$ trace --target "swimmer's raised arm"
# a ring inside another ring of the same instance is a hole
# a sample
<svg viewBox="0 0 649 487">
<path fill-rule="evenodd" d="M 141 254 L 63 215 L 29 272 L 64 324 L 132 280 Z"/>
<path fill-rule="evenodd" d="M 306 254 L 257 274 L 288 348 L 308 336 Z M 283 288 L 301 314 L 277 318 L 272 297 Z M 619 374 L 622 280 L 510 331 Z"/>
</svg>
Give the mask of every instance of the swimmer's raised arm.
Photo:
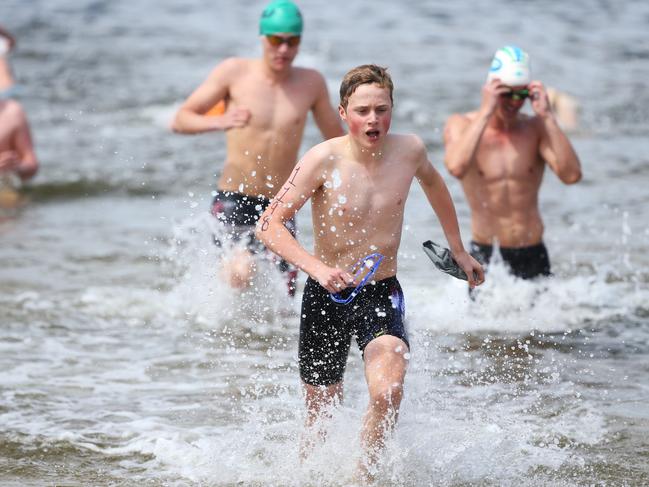
<svg viewBox="0 0 649 487">
<path fill-rule="evenodd" d="M 579 159 L 572 145 L 559 125 L 552 111 L 546 89 L 540 81 L 532 81 L 529 85 L 532 108 L 537 116 L 540 127 L 541 136 L 539 146 L 539 151 L 542 157 L 564 184 L 575 184 L 581 179 L 581 167 Z"/>
<path fill-rule="evenodd" d="M 218 65 L 207 78 L 187 99 L 178 110 L 171 125 L 172 130 L 177 133 L 194 134 L 212 131 L 226 130 L 246 126 L 250 117 L 250 113 L 248 109 L 241 107 L 229 107 L 223 115 L 209 116 L 205 114 L 220 101 L 225 99 L 228 95 L 230 86 L 240 71 L 246 69 L 245 60 L 230 57 Z"/>
<path fill-rule="evenodd" d="M 261 241 L 272 251 L 284 259 L 307 273 L 324 287 L 331 292 L 335 292 L 353 283 L 353 277 L 343 270 L 328 266 L 306 251 L 283 225 L 291 219 L 314 193 L 325 183 L 325 175 L 324 171 L 328 153 L 325 142 L 310 150 L 298 163 L 271 203 L 261 216 L 256 228 L 256 236 Z"/>
<path fill-rule="evenodd" d="M 455 208 L 450 194 L 444 180 L 428 159 L 423 142 L 417 138 L 419 167 L 416 173 L 416 177 L 422 188 L 441 225 L 454 258 L 467 275 L 470 288 L 472 288 L 484 282 L 484 271 L 481 265 L 467 253 L 462 242 Z"/>
<path fill-rule="evenodd" d="M 457 178 L 462 179 L 474 161 L 478 144 L 497 105 L 498 97 L 511 89 L 503 84 L 497 77 L 486 82 L 482 89 L 482 100 L 480 108 L 472 118 L 459 114 L 452 115 L 447 121 L 444 132 L 444 140 L 446 149 L 444 162 L 450 173 Z"/>
</svg>

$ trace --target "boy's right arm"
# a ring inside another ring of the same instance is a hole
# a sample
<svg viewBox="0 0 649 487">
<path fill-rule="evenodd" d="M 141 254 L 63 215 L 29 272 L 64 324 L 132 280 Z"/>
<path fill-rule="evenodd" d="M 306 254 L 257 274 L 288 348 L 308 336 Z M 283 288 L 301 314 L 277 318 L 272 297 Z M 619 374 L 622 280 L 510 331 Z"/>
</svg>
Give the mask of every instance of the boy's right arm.
<svg viewBox="0 0 649 487">
<path fill-rule="evenodd" d="M 466 174 L 470 167 L 474 158 L 480 139 L 488 121 L 488 118 L 480 115 L 475 119 L 471 121 L 464 115 L 455 114 L 449 118 L 445 126 L 444 135 L 445 154 L 444 161 L 449 173 L 461 180 Z"/>
<path fill-rule="evenodd" d="M 228 94 L 231 81 L 241 66 L 241 60 L 231 58 L 221 63 L 213 70 L 205 81 L 191 94 L 178 110 L 171 125 L 171 129 L 176 133 L 191 134 L 223 130 L 246 126 L 250 117 L 249 109 L 229 107 L 224 114 L 216 116 L 204 115 L 220 101 L 225 99 Z"/>
<path fill-rule="evenodd" d="M 444 132 L 445 154 L 444 162 L 450 173 L 458 179 L 462 179 L 466 174 L 474 160 L 478 145 L 489 121 L 496 108 L 499 96 L 509 90 L 507 86 L 502 84 L 497 78 L 485 83 L 482 89 L 482 99 L 480 108 L 472 118 L 457 114 L 450 117 L 447 122 Z"/>
<path fill-rule="evenodd" d="M 39 164 L 35 153 L 29 125 L 25 114 L 21 106 L 17 102 L 13 102 L 8 109 L 11 111 L 12 122 L 15 126 L 13 132 L 10 136 L 9 145 L 11 149 L 0 152 L 0 172 L 9 171 L 14 173 L 24 181 L 31 178 L 37 173 Z"/>
<path fill-rule="evenodd" d="M 287 229 L 284 224 L 293 217 L 306 202 L 324 183 L 323 159 L 321 151 L 317 146 L 303 157 L 298 163 L 290 176 L 261 216 L 256 228 L 256 236 L 267 247 L 285 260 L 293 264 L 308 274 L 330 292 L 337 292 L 353 283 L 353 277 L 341 269 L 330 267 L 306 251 L 291 234 Z"/>
</svg>

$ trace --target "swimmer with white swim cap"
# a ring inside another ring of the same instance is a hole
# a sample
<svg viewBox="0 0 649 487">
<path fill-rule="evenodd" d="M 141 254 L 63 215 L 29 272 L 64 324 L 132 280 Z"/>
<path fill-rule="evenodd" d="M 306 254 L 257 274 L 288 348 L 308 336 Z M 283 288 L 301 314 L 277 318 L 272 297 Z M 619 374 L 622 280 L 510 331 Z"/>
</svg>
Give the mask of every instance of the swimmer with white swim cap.
<svg viewBox="0 0 649 487">
<path fill-rule="evenodd" d="M 543 83 L 532 78 L 530 56 L 519 47 L 510 45 L 496 50 L 482 92 L 481 105 L 477 110 L 462 114 L 454 114 L 447 121 L 444 134 L 446 152 L 445 163 L 450 173 L 460 180 L 471 210 L 472 232 L 472 254 L 484 263 L 489 263 L 495 241 L 500 245 L 500 252 L 514 275 L 526 279 L 550 275 L 550 262 L 543 240 L 544 228 L 538 205 L 538 195 L 546 165 L 566 184 L 573 184 L 581 180 L 581 166 L 576 153 L 558 123 L 549 101 L 547 91 Z M 529 97 L 533 113 L 531 117 L 519 111 Z"/>
<path fill-rule="evenodd" d="M 263 209 L 267 207 L 278 188 L 291 173 L 296 162 L 309 112 L 313 113 L 315 121 L 325 139 L 343 135 L 343 130 L 338 115 L 331 104 L 324 77 L 317 70 L 293 66 L 293 62 L 298 53 L 304 24 L 302 13 L 291 0 L 275 0 L 266 6 L 260 16 L 258 25 L 250 29 L 251 35 L 258 28 L 263 51 L 261 58 L 251 59 L 231 57 L 218 64 L 209 76 L 187 99 L 179 109 L 171 127 L 176 133 L 193 134 L 221 131 L 225 132 L 226 157 L 224 162 L 215 161 L 220 175 L 211 209 L 213 215 L 222 226 L 227 238 L 217 238 L 217 243 L 237 241 L 245 242 L 249 247 L 223 263 L 223 276 L 232 288 L 244 290 L 250 286 L 255 273 L 253 254 L 258 254 L 264 248 L 253 236 L 254 227 Z M 282 260 L 277 266 L 288 276 L 290 294 L 294 293 L 297 270 Z"/>
</svg>

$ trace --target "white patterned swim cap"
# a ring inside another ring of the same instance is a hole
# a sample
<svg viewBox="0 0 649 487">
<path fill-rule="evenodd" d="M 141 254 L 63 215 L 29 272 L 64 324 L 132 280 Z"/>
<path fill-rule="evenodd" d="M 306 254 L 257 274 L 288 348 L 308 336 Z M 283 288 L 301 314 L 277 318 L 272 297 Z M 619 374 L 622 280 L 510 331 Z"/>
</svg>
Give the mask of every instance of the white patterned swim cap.
<svg viewBox="0 0 649 487">
<path fill-rule="evenodd" d="M 487 79 L 488 81 L 494 78 L 498 78 L 505 84 L 511 86 L 521 86 L 529 84 L 531 80 L 531 73 L 529 55 L 517 46 L 509 45 L 497 50 L 493 58 Z"/>
</svg>

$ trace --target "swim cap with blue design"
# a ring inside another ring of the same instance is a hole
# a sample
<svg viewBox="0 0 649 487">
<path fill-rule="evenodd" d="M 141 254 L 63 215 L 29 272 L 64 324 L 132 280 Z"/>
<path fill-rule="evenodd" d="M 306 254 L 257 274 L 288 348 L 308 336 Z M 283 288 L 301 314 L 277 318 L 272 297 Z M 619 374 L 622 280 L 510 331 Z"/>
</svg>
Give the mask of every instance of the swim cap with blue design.
<svg viewBox="0 0 649 487">
<path fill-rule="evenodd" d="M 531 80 L 531 75 L 529 55 L 517 46 L 509 45 L 497 50 L 493 58 L 487 79 L 488 81 L 494 78 L 498 78 L 505 84 L 511 86 L 521 86 L 529 84 Z"/>
<path fill-rule="evenodd" d="M 259 27 L 260 35 L 270 35 L 280 33 L 289 33 L 295 35 L 301 35 L 303 27 L 303 21 L 301 13 L 297 6 L 291 0 L 275 0 L 266 6 L 261 16 Z"/>
</svg>

